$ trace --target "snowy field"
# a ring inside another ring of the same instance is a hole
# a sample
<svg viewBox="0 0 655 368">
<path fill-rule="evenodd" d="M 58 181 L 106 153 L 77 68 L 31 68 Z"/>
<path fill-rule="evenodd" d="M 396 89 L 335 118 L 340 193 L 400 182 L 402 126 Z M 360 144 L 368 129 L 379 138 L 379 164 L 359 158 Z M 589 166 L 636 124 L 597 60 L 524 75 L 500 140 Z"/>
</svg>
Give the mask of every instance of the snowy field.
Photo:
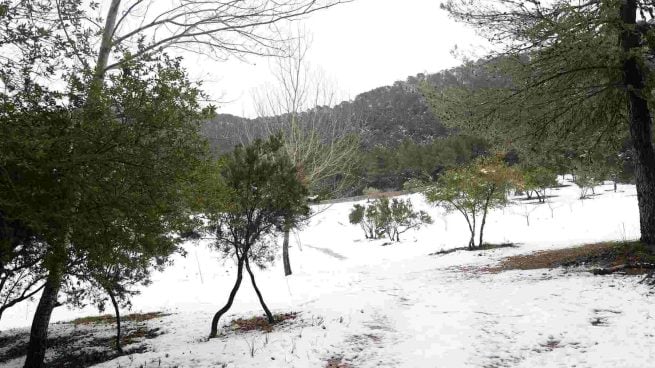
<svg viewBox="0 0 655 368">
<path fill-rule="evenodd" d="M 274 313 L 299 312 L 298 318 L 268 333 L 258 332 L 238 333 L 228 330 L 219 338 L 207 340 L 212 315 L 224 304 L 235 279 L 233 262 L 224 262 L 205 244 L 187 244 L 188 257 L 177 259 L 174 266 L 154 276 L 155 282 L 134 299 L 132 312 L 164 311 L 172 314 L 152 323 L 166 333 L 148 341 L 152 351 L 118 358 L 98 367 L 326 367 L 328 359 L 344 362 L 340 367 L 651 367 L 655 354 L 655 311 L 648 287 L 638 284 L 639 278 L 626 276 L 594 276 L 587 272 L 568 270 L 508 271 L 494 274 L 482 272 L 483 267 L 497 264 L 502 257 L 607 240 L 628 240 L 638 238 L 638 214 L 634 186 L 620 185 L 616 194 L 610 185 L 596 187 L 596 197 L 579 201 L 579 188 L 567 182 L 568 186 L 550 190 L 549 204 L 517 201 L 512 206 L 490 213 L 485 232 L 486 243 L 515 243 L 518 247 L 475 252 L 460 251 L 445 255 L 428 255 L 438 250 L 466 246 L 469 232 L 461 214 L 444 215 L 442 211 L 426 204 L 420 195 L 410 195 L 416 208 L 429 211 L 435 224 L 401 235 L 401 242 L 382 246 L 387 240 L 365 241 L 362 229 L 347 222 L 352 203 L 336 204 L 324 209 L 299 234 L 290 252 L 294 275 L 284 278 L 281 261 L 265 271 L 255 271 L 261 291 Z M 245 278 L 234 305 L 223 321 L 262 314 L 253 289 Z M 24 303 L 6 312 L 0 324 L 0 329 L 28 327 L 36 303 Z M 99 313 L 93 309 L 72 310 L 60 306 L 52 315 L 55 322 Z M 22 366 L 22 358 L 8 362 L 9 368 Z"/>
</svg>

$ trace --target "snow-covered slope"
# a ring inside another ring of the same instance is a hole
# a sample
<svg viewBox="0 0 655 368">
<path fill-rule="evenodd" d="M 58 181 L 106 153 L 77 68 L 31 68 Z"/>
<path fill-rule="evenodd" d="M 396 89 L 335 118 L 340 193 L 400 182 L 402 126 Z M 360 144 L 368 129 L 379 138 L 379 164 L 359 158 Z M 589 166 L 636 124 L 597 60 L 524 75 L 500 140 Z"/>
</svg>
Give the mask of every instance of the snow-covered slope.
<svg viewBox="0 0 655 368">
<path fill-rule="evenodd" d="M 281 263 L 255 273 L 267 303 L 276 312 L 300 312 L 299 318 L 267 334 L 259 332 L 241 333 L 227 332 L 225 336 L 207 341 L 211 317 L 225 302 L 234 278 L 234 264 L 222 261 L 206 244 L 187 245 L 188 257 L 176 260 L 175 265 L 155 277 L 155 282 L 134 299 L 134 311 L 165 311 L 173 313 L 157 323 L 166 333 L 150 341 L 152 351 L 105 362 L 102 367 L 153 365 L 189 367 L 325 367 L 328 358 L 339 357 L 351 367 L 648 367 L 655 356 L 655 322 L 649 289 L 633 277 L 615 276 L 597 277 L 588 273 L 557 270 L 511 271 L 494 274 L 479 272 L 482 266 L 494 264 L 506 256 L 605 240 L 633 239 L 638 237 L 638 215 L 634 186 L 620 186 L 616 194 L 609 185 L 596 188 L 597 197 L 580 201 L 578 188 L 567 182 L 567 186 L 551 190 L 548 204 L 519 201 L 507 208 L 493 212 L 488 219 L 484 240 L 491 243 L 513 242 L 519 247 L 479 252 L 462 251 L 440 256 L 427 255 L 435 251 L 464 246 L 468 240 L 468 230 L 460 214 L 448 214 L 427 205 L 419 195 L 410 195 L 416 208 L 428 210 L 436 222 L 418 231 L 405 233 L 402 242 L 383 246 L 384 240 L 367 241 L 359 228 L 348 223 L 347 215 L 353 203 L 336 204 L 323 209 L 299 235 L 291 251 L 293 276 L 284 278 Z M 245 281 L 225 322 L 235 317 L 261 315 L 259 304 L 250 285 Z M 36 303 L 26 303 L 7 312 L 0 323 L 2 329 L 27 326 Z M 73 310 L 58 307 L 53 316 L 53 321 L 97 314 L 93 309 Z M 21 366 L 18 359 L 10 365 Z"/>
</svg>

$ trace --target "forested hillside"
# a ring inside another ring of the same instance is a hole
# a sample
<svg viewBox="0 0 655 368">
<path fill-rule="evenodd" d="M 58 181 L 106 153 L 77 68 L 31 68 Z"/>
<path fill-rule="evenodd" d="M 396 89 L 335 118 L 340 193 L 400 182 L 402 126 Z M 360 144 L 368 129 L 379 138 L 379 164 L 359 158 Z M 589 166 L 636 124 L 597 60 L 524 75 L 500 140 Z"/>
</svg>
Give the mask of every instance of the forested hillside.
<svg viewBox="0 0 655 368">
<path fill-rule="evenodd" d="M 420 84 L 425 81 L 430 85 L 438 89 L 462 85 L 473 86 L 486 84 L 489 79 L 481 77 L 480 68 L 467 65 L 433 74 L 420 74 L 408 77 L 405 81 L 397 81 L 393 85 L 380 87 L 358 95 L 351 101 L 344 101 L 333 107 L 324 107 L 302 113 L 300 119 L 317 121 L 338 120 L 343 124 L 347 124 L 360 134 L 362 147 L 368 149 L 375 147 L 396 147 L 405 141 L 421 144 L 427 144 L 438 138 L 446 137 L 452 133 L 431 111 L 420 89 Z M 276 117 L 249 119 L 226 114 L 219 114 L 204 125 L 203 130 L 216 152 L 230 151 L 234 145 L 240 143 L 248 136 L 259 136 L 265 131 L 264 126 L 284 117 Z"/>
</svg>

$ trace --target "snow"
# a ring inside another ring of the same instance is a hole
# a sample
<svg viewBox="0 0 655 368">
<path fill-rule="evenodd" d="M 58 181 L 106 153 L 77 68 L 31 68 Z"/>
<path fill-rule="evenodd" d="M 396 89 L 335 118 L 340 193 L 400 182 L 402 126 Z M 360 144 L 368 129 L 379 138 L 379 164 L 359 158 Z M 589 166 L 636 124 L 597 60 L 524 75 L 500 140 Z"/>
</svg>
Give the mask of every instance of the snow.
<svg viewBox="0 0 655 368">
<path fill-rule="evenodd" d="M 150 352 L 121 357 L 98 367 L 153 366 L 184 367 L 325 367 L 329 358 L 341 358 L 352 367 L 648 367 L 655 356 L 655 320 L 651 315 L 650 289 L 631 276 L 595 276 L 579 270 L 542 270 L 489 273 L 482 269 L 508 256 L 607 240 L 637 239 L 639 232 L 635 187 L 621 184 L 615 194 L 610 184 L 596 187 L 597 196 L 579 201 L 579 188 L 566 181 L 566 186 L 550 190 L 547 205 L 517 200 L 510 207 L 490 213 L 485 232 L 486 243 L 512 242 L 519 247 L 476 252 L 459 251 L 445 255 L 428 255 L 438 250 L 465 246 L 468 242 L 468 229 L 460 213 L 447 214 L 425 203 L 420 194 L 409 195 L 416 208 L 428 211 L 436 222 L 419 230 L 404 233 L 401 242 L 383 246 L 386 240 L 365 241 L 361 228 L 349 224 L 347 215 L 353 203 L 341 203 L 326 207 L 300 233 L 290 253 L 294 275 L 284 278 L 281 261 L 269 269 L 255 271 L 260 288 L 274 313 L 299 312 L 300 316 L 269 333 L 258 332 L 238 333 L 226 329 L 221 337 L 208 341 L 209 324 L 214 313 L 224 304 L 235 277 L 234 263 L 223 260 L 205 244 L 187 244 L 188 256 L 154 277 L 155 282 L 134 299 L 132 312 L 166 311 L 172 314 L 152 322 L 152 327 L 160 327 L 165 333 L 149 341 Z M 246 278 L 232 308 L 222 322 L 263 313 L 252 288 Z M 28 326 L 36 303 L 32 301 L 7 311 L 0 324 L 1 329 Z M 77 310 L 56 308 L 52 321 L 61 321 L 98 313 L 91 308 Z M 21 359 L 9 362 L 9 366 L 21 367 Z"/>
</svg>

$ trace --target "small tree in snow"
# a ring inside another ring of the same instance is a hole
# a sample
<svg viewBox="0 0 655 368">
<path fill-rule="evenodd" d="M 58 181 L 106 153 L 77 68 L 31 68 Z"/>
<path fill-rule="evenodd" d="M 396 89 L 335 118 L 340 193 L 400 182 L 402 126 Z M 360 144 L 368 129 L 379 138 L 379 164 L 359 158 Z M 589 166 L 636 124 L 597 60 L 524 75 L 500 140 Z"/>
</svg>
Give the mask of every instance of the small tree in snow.
<svg viewBox="0 0 655 368">
<path fill-rule="evenodd" d="M 376 239 L 386 234 L 391 241 L 400 241 L 400 234 L 412 229 L 417 229 L 426 224 L 431 224 L 433 219 L 424 211 L 414 211 L 411 200 L 393 199 L 390 201 L 386 196 L 375 200 L 372 204 L 365 207 L 357 203 L 349 215 L 349 220 L 351 224 L 359 224 L 364 231 L 367 239 Z"/>
<path fill-rule="evenodd" d="M 374 204 L 378 209 L 379 217 L 379 222 L 390 240 L 400 242 L 400 234 L 412 229 L 417 229 L 426 224 L 430 224 L 433 222 L 431 217 L 424 211 L 414 211 L 413 206 L 410 199 L 404 200 L 395 198 L 390 201 L 388 198 L 384 197 L 377 200 Z"/>
<path fill-rule="evenodd" d="M 540 203 L 545 203 L 546 197 L 546 190 L 557 185 L 557 175 L 555 171 L 542 166 L 530 167 L 524 169 L 523 174 L 524 184 L 523 189 L 526 193 L 529 200 L 534 193 Z"/>
<path fill-rule="evenodd" d="M 373 205 L 365 206 L 355 204 L 349 215 L 349 222 L 352 224 L 359 224 L 365 234 L 366 239 L 375 239 L 380 237 L 381 233 L 381 229 L 378 228 L 379 223 L 377 207 Z"/>
<path fill-rule="evenodd" d="M 582 166 L 576 170 L 576 174 L 574 178 L 574 182 L 580 189 L 580 199 L 584 199 L 588 198 L 590 194 L 595 194 L 595 186 L 602 184 L 602 173 L 600 168 L 589 165 L 590 166 Z"/>
<path fill-rule="evenodd" d="M 307 191 L 299 179 L 294 165 L 283 150 L 282 139 L 278 136 L 273 136 L 266 141 L 256 140 L 248 147 L 238 146 L 225 161 L 221 174 L 222 185 L 226 188 L 228 194 L 223 205 L 213 209 L 209 216 L 210 228 L 216 237 L 215 246 L 228 257 L 235 257 L 237 265 L 237 277 L 226 304 L 213 316 L 210 337 L 216 337 L 219 320 L 231 307 L 242 280 L 244 266 L 248 273 L 254 289 L 269 322 L 274 323 L 273 315 L 268 308 L 256 283 L 250 263 L 254 263 L 261 268 L 273 262 L 276 249 L 276 237 L 284 232 L 285 227 L 290 225 L 294 227 L 304 220 L 309 213 L 309 208 L 306 203 Z"/>
<path fill-rule="evenodd" d="M 479 236 L 478 247 L 483 244 L 484 229 L 488 212 L 494 208 L 501 208 L 509 204 L 507 193 L 513 188 L 521 186 L 521 179 L 518 171 L 505 165 L 499 158 L 481 158 L 466 167 L 450 170 L 440 177 L 436 185 L 425 189 L 424 194 L 428 202 L 443 207 L 447 212 L 458 211 L 463 215 L 467 222 L 471 236 L 468 247 L 472 249 L 476 247 L 475 240 L 478 226 L 477 221 L 480 216 L 481 220 L 479 227 Z"/>
</svg>

